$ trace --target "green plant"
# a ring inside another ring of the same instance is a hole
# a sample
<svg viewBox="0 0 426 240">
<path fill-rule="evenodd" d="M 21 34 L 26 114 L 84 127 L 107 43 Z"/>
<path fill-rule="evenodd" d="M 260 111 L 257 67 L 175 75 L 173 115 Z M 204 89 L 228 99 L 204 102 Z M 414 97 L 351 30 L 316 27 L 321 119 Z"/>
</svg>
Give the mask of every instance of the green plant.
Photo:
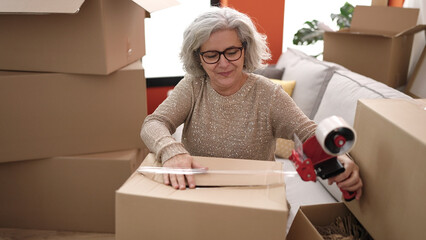
<svg viewBox="0 0 426 240">
<path fill-rule="evenodd" d="M 298 45 L 308 45 L 316 43 L 318 41 L 323 40 L 324 29 L 321 29 L 321 24 L 318 20 L 314 20 L 310 21 L 306 21 L 304 24 L 308 27 L 303 27 L 296 32 L 293 39 L 293 44 Z M 350 27 L 350 23 L 351 23 L 354 6 L 347 2 L 340 9 L 340 14 L 330 14 L 332 21 L 336 21 L 337 26 L 341 29 Z"/>
<path fill-rule="evenodd" d="M 340 29 L 344 28 L 348 28 L 350 27 L 354 9 L 354 6 L 346 2 L 343 7 L 340 8 L 340 13 L 338 14 L 331 14 L 331 19 L 334 21 L 336 18 L 336 22 L 339 28 Z"/>
</svg>

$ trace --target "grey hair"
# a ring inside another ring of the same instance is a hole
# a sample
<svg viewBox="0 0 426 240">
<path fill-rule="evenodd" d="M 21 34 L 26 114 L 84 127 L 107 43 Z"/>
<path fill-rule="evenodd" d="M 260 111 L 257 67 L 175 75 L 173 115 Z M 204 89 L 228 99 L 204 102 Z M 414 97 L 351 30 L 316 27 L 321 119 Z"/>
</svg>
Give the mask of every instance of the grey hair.
<svg viewBox="0 0 426 240">
<path fill-rule="evenodd" d="M 258 32 L 250 17 L 231 8 L 226 8 L 212 7 L 210 10 L 197 17 L 187 28 L 184 33 L 184 37 L 180 55 L 183 65 L 184 70 L 189 74 L 199 77 L 203 76 L 206 74 L 201 65 L 199 54 L 199 50 L 202 44 L 207 41 L 211 34 L 219 30 L 232 29 L 236 30 L 237 33 L 240 40 L 245 46 L 245 57 L 243 70 L 247 72 L 252 72 L 257 69 L 264 68 L 265 66 L 265 61 L 270 59 L 271 57 L 270 51 L 266 41 L 267 36 Z"/>
</svg>

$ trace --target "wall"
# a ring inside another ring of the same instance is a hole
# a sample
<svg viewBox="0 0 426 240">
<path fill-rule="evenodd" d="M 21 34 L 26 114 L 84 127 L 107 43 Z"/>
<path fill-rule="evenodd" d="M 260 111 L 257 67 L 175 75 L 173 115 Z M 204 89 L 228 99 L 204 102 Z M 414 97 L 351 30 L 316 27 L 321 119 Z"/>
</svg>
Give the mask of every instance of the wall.
<svg viewBox="0 0 426 240">
<path fill-rule="evenodd" d="M 284 17 L 284 8 L 285 0 L 277 0 L 266 2 L 268 3 L 255 0 L 222 0 L 220 5 L 231 7 L 250 16 L 255 23 L 258 30 L 260 32 L 267 35 L 267 41 L 268 41 L 272 56 L 272 59 L 267 63 L 271 64 L 275 64 L 280 56 L 282 52 L 283 31 Z"/>
<path fill-rule="evenodd" d="M 174 80 L 168 85 L 163 82 L 169 78 L 173 78 L 184 75 L 182 64 L 179 57 L 180 49 L 183 37 L 183 33 L 186 28 L 200 13 L 206 11 L 210 6 L 210 0 L 178 0 L 179 5 L 151 13 L 151 17 L 145 20 L 146 54 L 143 58 L 143 66 L 145 70 L 145 76 L 147 79 L 147 92 L 148 114 L 151 114 L 157 107 L 167 96 L 167 91 L 173 88 L 175 84 Z"/>
</svg>

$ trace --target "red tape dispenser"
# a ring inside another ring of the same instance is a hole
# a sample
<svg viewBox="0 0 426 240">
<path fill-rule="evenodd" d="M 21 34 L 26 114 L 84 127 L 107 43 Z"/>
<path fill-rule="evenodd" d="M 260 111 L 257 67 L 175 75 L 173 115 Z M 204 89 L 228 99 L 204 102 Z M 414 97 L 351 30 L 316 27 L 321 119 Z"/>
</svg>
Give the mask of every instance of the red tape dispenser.
<svg viewBox="0 0 426 240">
<path fill-rule="evenodd" d="M 294 136 L 295 148 L 289 158 L 294 164 L 297 171 L 302 180 L 315 182 L 317 176 L 326 179 L 333 177 L 345 171 L 345 169 L 337 159 L 337 156 L 349 152 L 354 146 L 356 139 L 356 133 L 341 117 L 333 116 L 322 120 L 318 125 L 314 136 L 311 137 L 302 144 L 300 140 L 296 135 Z M 340 189 L 342 191 L 344 199 L 347 201 L 351 201 L 355 198 L 356 194 L 355 192 L 350 192 Z"/>
</svg>

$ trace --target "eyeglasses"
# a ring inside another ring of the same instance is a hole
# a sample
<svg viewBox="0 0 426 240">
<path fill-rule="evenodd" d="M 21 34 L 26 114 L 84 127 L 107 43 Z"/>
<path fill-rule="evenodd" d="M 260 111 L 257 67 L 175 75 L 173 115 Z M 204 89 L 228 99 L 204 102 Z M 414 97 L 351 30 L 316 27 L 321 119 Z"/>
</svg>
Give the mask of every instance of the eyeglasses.
<svg viewBox="0 0 426 240">
<path fill-rule="evenodd" d="M 242 54 L 242 50 L 244 49 L 244 45 L 241 47 L 232 47 L 228 48 L 221 52 L 219 51 L 210 51 L 200 52 L 200 54 L 204 62 L 208 64 L 213 64 L 218 63 L 222 54 L 228 61 L 235 61 L 241 58 Z"/>
</svg>

